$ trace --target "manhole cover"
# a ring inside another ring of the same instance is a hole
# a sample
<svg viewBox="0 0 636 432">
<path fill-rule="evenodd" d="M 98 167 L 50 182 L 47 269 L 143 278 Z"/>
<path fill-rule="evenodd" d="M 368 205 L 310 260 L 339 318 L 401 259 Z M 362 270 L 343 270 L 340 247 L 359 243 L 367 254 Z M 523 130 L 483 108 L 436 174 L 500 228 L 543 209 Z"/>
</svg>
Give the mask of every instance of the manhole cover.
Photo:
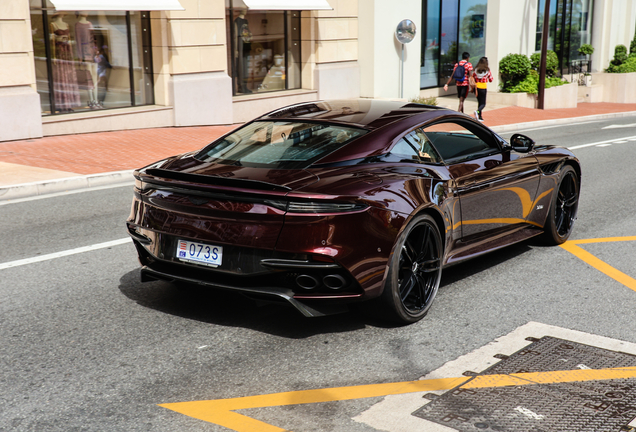
<svg viewBox="0 0 636 432">
<path fill-rule="evenodd" d="M 636 379 L 616 379 L 611 380 L 474 389 L 464 389 L 460 386 L 439 396 L 432 394 L 424 396 L 433 401 L 415 411 L 412 415 L 464 432 L 495 431 L 543 432 L 571 431 L 578 432 L 636 431 L 631 425 L 636 416 Z M 594 347 L 565 340 L 546 336 L 532 343 L 509 357 L 501 356 L 502 360 L 478 375 L 487 375 L 584 369 L 600 369 L 636 366 L 636 356 Z"/>
</svg>

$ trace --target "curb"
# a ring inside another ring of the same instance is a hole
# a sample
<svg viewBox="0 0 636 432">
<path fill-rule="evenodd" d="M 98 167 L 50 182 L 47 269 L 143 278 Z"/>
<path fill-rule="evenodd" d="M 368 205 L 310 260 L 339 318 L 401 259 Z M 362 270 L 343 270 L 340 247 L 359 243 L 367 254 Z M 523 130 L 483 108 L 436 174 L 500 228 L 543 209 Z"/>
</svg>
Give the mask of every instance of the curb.
<svg viewBox="0 0 636 432">
<path fill-rule="evenodd" d="M 0 187 L 0 201 L 4 201 L 22 198 L 66 192 L 73 190 L 94 188 L 122 184 L 132 184 L 134 170 L 121 171 L 88 175 L 21 184 Z M 581 123 L 596 120 L 636 116 L 636 111 L 609 113 L 578 117 L 544 120 L 495 126 L 489 128 L 498 133 L 556 125 Z"/>
<path fill-rule="evenodd" d="M 123 171 L 95 174 L 36 182 L 30 183 L 25 183 L 0 187 L 0 201 L 3 201 L 16 199 L 71 191 L 72 190 L 95 188 L 120 184 L 133 184 L 133 169 Z"/>
</svg>

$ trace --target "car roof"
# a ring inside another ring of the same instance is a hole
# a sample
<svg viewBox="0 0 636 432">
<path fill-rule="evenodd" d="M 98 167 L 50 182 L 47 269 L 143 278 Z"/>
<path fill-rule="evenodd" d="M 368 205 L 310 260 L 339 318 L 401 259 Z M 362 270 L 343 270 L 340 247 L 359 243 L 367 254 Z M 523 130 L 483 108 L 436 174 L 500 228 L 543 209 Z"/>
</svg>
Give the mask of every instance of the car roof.
<svg viewBox="0 0 636 432">
<path fill-rule="evenodd" d="M 447 109 L 435 106 L 399 101 L 368 99 L 345 99 L 343 100 L 329 100 L 301 103 L 285 107 L 268 113 L 254 120 L 256 121 L 265 120 L 275 121 L 279 120 L 312 121 L 336 123 L 371 129 L 378 129 L 394 122 L 425 113 L 430 113 L 433 118 L 447 113 Z"/>
</svg>

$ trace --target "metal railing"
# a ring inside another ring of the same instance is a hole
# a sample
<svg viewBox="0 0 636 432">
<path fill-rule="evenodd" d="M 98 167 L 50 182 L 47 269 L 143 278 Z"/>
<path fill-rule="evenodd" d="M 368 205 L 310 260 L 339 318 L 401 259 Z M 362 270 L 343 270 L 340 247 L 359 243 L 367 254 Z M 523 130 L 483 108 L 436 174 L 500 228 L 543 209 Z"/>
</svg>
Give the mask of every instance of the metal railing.
<svg viewBox="0 0 636 432">
<path fill-rule="evenodd" d="M 571 80 L 573 83 L 575 79 L 577 80 L 579 85 L 582 86 L 586 85 L 586 76 L 590 75 L 592 71 L 592 63 L 589 59 L 587 60 L 574 60 L 569 63 L 568 70 L 567 74 L 571 75 Z"/>
</svg>

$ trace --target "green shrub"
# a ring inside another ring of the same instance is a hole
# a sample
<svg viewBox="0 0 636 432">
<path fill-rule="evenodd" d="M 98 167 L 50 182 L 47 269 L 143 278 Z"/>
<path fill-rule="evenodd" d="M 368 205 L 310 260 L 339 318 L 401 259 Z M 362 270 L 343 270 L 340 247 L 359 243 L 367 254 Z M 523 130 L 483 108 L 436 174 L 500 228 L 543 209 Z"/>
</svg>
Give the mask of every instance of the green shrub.
<svg viewBox="0 0 636 432">
<path fill-rule="evenodd" d="M 627 60 L 627 50 L 626 46 L 622 45 L 616 45 L 615 50 L 614 59 L 609 63 L 614 66 L 619 66 Z"/>
<path fill-rule="evenodd" d="M 636 52 L 631 53 L 627 57 L 627 50 L 626 46 L 622 45 L 617 45 L 615 49 L 615 53 L 614 58 L 610 63 L 609 67 L 606 70 L 606 72 L 611 73 L 625 73 L 636 72 Z"/>
<path fill-rule="evenodd" d="M 531 63 L 527 56 L 522 54 L 509 54 L 502 58 L 499 63 L 499 70 L 502 81 L 502 92 L 509 92 L 509 89 L 517 85 L 526 78 L 531 68 Z"/>
<path fill-rule="evenodd" d="M 606 71 L 610 73 L 627 73 L 636 72 L 636 55 L 630 55 L 624 62 L 617 66 L 611 64 Z"/>
<path fill-rule="evenodd" d="M 526 77 L 526 78 L 516 85 L 510 88 L 510 93 L 529 93 L 536 94 L 538 93 L 539 75 L 538 71 L 531 70 L 529 74 Z M 545 88 L 550 88 L 566 84 L 568 82 L 558 77 L 546 77 Z"/>
<path fill-rule="evenodd" d="M 556 77 L 559 73 L 559 58 L 554 51 L 548 50 L 546 57 L 545 68 L 545 74 L 550 77 Z M 530 63 L 533 69 L 539 72 L 539 68 L 541 65 L 541 53 L 535 53 L 530 56 Z"/>
<path fill-rule="evenodd" d="M 435 107 L 438 103 L 436 97 L 427 97 L 415 96 L 417 97 L 410 98 L 408 102 L 415 103 L 429 105 L 435 105 Z"/>
<path fill-rule="evenodd" d="M 592 55 L 594 51 L 594 48 L 589 44 L 584 44 L 578 49 L 578 53 L 581 55 L 586 55 L 584 56 Z"/>
</svg>

